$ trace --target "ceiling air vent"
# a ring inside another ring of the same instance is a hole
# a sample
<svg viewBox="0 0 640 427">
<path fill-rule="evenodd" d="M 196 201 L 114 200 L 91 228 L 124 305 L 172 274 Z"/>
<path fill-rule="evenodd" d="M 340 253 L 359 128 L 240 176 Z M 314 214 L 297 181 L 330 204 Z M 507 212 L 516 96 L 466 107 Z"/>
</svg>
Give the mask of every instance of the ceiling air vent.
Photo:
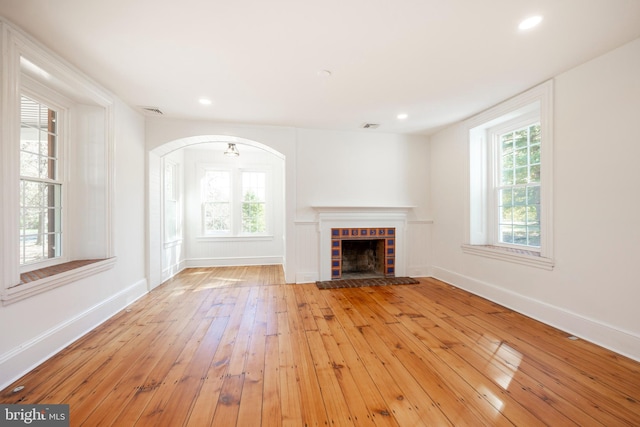
<svg viewBox="0 0 640 427">
<path fill-rule="evenodd" d="M 146 113 L 152 115 L 163 115 L 163 113 L 159 108 L 155 107 L 145 106 L 141 106 L 143 107 L 139 107 Z"/>
<path fill-rule="evenodd" d="M 362 128 L 367 129 L 375 129 L 379 127 L 380 126 L 379 124 L 371 123 L 366 123 L 362 125 Z"/>
</svg>

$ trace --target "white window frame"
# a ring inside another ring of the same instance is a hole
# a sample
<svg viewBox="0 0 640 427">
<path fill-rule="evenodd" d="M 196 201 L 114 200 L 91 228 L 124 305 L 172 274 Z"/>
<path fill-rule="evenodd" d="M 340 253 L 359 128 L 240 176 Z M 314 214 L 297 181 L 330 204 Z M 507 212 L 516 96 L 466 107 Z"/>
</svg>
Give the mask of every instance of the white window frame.
<svg viewBox="0 0 640 427">
<path fill-rule="evenodd" d="M 464 127 L 469 135 L 468 156 L 468 175 L 465 202 L 465 240 L 462 246 L 463 253 L 481 256 L 550 270 L 554 267 L 553 252 L 553 123 L 553 81 L 547 81 L 466 121 Z M 540 214 L 541 240 L 539 249 L 501 244 L 498 242 L 497 225 L 498 210 L 494 184 L 497 180 L 497 150 L 493 141 L 492 134 L 507 126 L 515 126 L 519 123 L 526 123 L 539 120 L 541 128 L 541 166 L 540 189 L 541 209 Z"/>
<path fill-rule="evenodd" d="M 271 170 L 269 166 L 259 165 L 251 165 L 244 167 L 230 167 L 229 165 L 205 164 L 199 166 L 198 181 L 200 184 L 200 192 L 201 196 L 200 205 L 200 235 L 197 240 L 264 240 L 273 238 L 272 231 L 272 207 Z M 207 233 L 205 229 L 204 202 L 204 177 L 207 171 L 222 171 L 230 173 L 231 190 L 230 205 L 231 214 L 230 223 L 230 230 L 227 232 Z M 265 174 L 266 182 L 266 199 L 265 203 L 266 219 L 266 231 L 261 233 L 250 233 L 242 232 L 242 174 L 245 172 L 257 172 Z"/>
<path fill-rule="evenodd" d="M 533 112 L 521 116 L 491 128 L 487 130 L 489 146 L 489 169 L 492 173 L 490 177 L 490 186 L 492 190 L 488 195 L 489 203 L 488 205 L 492 207 L 489 222 L 489 238 L 491 245 L 540 253 L 540 247 L 505 243 L 500 240 L 500 232 L 499 191 L 502 186 L 500 180 L 501 158 L 501 143 L 499 139 L 501 135 L 517 130 L 534 125 L 539 124 L 539 114 Z M 541 183 L 538 183 L 538 187 L 541 188 Z"/>
<path fill-rule="evenodd" d="M 181 192 L 180 191 L 181 186 L 179 169 L 180 165 L 176 162 L 165 158 L 163 159 L 162 180 L 162 189 L 163 221 L 164 245 L 171 245 L 182 240 L 182 213 L 180 205 Z M 171 194 L 168 194 L 167 187 L 167 183 L 168 173 L 171 174 Z M 173 212 L 173 223 L 167 214 L 171 209 Z M 174 232 L 172 236 L 168 231 L 168 227 L 172 227 Z"/>
<path fill-rule="evenodd" d="M 0 43 L 3 47 L 0 62 L 0 97 L 2 104 L 0 111 L 0 198 L 4 207 L 0 210 L 0 300 L 3 305 L 11 304 L 112 268 L 116 262 L 114 247 L 113 212 L 114 153 L 113 136 L 114 97 L 90 79 L 16 27 L 0 18 Z M 98 260 L 89 264 L 22 284 L 19 254 L 19 228 L 20 208 L 19 195 L 20 173 L 20 95 L 28 92 L 38 99 L 59 101 L 68 110 L 66 135 L 64 172 L 67 178 L 67 189 L 73 186 L 74 198 L 67 197 L 71 191 L 64 191 L 63 205 L 68 223 L 73 223 L 74 227 L 65 227 L 65 259 L 55 258 L 60 262 L 87 259 Z M 94 172 L 91 177 L 83 180 L 83 173 L 90 169 Z M 74 156 L 89 160 L 85 163 L 75 162 Z M 97 186 L 101 190 L 93 191 Z"/>
</svg>

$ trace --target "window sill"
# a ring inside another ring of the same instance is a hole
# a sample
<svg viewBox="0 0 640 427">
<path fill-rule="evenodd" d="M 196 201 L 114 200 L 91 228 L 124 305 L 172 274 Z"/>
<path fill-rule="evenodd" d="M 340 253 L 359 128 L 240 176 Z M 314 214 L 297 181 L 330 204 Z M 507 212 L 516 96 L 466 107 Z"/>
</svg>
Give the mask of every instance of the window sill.
<svg viewBox="0 0 640 427">
<path fill-rule="evenodd" d="M 53 267 L 46 268 L 21 275 L 21 282 L 14 286 L 3 290 L 0 299 L 3 305 L 8 305 L 27 298 L 44 292 L 96 274 L 109 269 L 115 265 L 116 257 L 98 260 L 86 260 L 80 263 L 74 261 Z M 40 274 L 40 278 L 33 276 Z"/>
<path fill-rule="evenodd" d="M 542 257 L 537 252 L 512 250 L 505 248 L 487 245 L 472 245 L 464 244 L 462 247 L 462 251 L 467 254 L 481 256 L 533 267 L 551 271 L 554 267 L 554 263 L 553 259 Z"/>
<path fill-rule="evenodd" d="M 234 241 L 238 242 L 255 241 L 270 241 L 274 239 L 274 235 L 250 235 L 228 236 L 222 235 L 218 236 L 214 235 L 204 235 L 200 236 L 197 236 L 196 239 L 198 241 L 233 242 Z"/>
</svg>

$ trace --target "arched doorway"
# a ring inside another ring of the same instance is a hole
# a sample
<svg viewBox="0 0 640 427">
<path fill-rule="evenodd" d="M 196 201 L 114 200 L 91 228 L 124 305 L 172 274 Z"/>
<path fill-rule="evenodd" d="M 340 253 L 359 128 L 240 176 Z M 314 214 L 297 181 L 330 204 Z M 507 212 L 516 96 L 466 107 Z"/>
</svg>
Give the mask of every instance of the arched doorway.
<svg viewBox="0 0 640 427">
<path fill-rule="evenodd" d="M 201 135 L 171 141 L 149 151 L 148 168 L 149 265 L 148 270 L 150 288 L 154 288 L 177 272 L 186 267 L 285 263 L 286 251 L 285 156 L 271 147 L 251 139 L 222 135 Z M 208 234 L 200 227 L 203 223 L 202 204 L 199 198 L 202 173 L 206 168 L 233 172 L 237 178 L 250 171 L 264 170 L 268 174 L 269 192 L 269 228 L 259 235 L 243 233 L 241 229 L 230 233 Z M 236 144 L 241 153 L 238 158 L 230 159 L 222 154 L 229 143 Z M 176 215 L 171 214 L 172 205 L 179 207 Z M 167 175 L 173 170 L 173 179 L 167 179 Z M 171 200 L 166 196 L 172 192 L 175 197 Z"/>
</svg>

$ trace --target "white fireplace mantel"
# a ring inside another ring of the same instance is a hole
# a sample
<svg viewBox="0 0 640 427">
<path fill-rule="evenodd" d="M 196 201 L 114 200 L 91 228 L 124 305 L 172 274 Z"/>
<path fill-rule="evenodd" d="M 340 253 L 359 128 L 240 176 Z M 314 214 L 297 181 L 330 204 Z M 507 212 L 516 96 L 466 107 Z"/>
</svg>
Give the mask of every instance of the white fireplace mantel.
<svg viewBox="0 0 640 427">
<path fill-rule="evenodd" d="M 385 212 L 389 213 L 393 212 L 406 214 L 416 206 L 349 206 L 345 205 L 327 206 L 311 206 L 319 214 L 359 213 L 365 213 L 363 212 L 371 213 L 378 212 L 382 213 Z"/>
<path fill-rule="evenodd" d="M 405 255 L 407 215 L 415 207 L 411 206 L 312 206 L 318 215 L 319 250 L 320 262 L 320 280 L 331 280 L 331 228 L 370 227 L 392 227 L 396 229 L 396 247 L 395 270 L 396 276 L 406 276 L 406 253 Z"/>
</svg>

